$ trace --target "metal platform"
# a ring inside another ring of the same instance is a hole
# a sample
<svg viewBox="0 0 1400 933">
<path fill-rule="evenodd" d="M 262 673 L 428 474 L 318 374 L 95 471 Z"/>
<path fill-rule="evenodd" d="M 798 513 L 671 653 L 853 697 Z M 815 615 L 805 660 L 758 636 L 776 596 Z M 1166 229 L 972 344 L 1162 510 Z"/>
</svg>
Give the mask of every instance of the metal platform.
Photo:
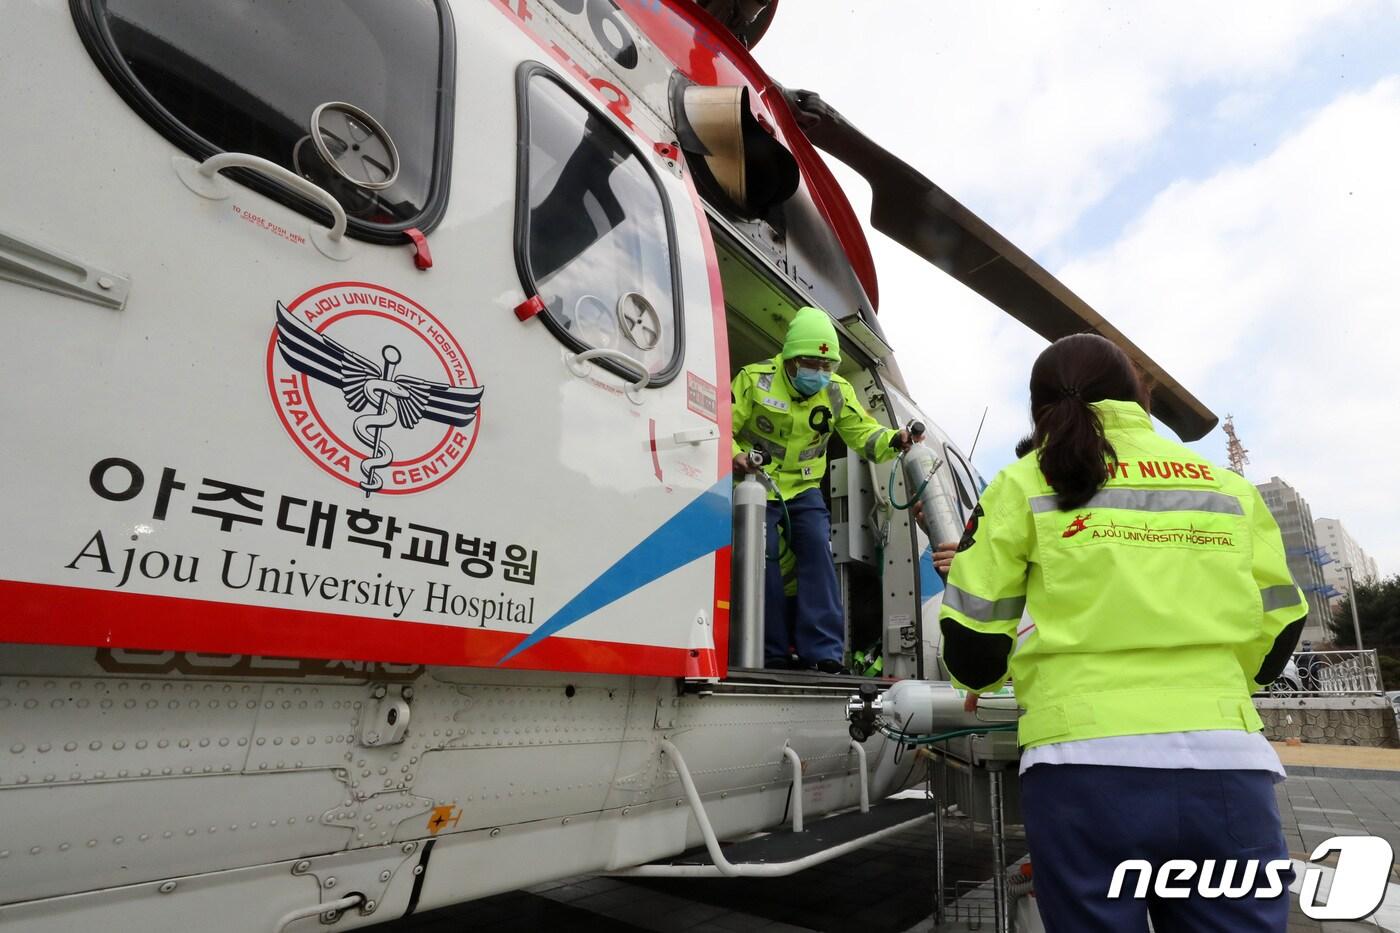
<svg viewBox="0 0 1400 933">
<path fill-rule="evenodd" d="M 688 684 L 688 688 L 697 692 L 718 693 L 742 693 L 849 696 L 857 692 L 862 684 L 873 683 L 885 688 L 892 682 L 889 678 L 869 677 L 852 674 L 827 674 L 813 670 L 764 669 L 755 668 L 731 668 L 727 677 L 721 681 Z"/>
</svg>

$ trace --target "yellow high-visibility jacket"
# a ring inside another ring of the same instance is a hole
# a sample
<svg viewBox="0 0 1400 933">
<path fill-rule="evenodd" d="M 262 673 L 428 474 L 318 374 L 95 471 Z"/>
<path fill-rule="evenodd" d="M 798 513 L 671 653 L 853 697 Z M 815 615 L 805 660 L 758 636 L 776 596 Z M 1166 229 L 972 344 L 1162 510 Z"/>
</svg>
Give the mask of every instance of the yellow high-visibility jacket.
<svg viewBox="0 0 1400 933">
<path fill-rule="evenodd" d="M 824 390 L 804 399 L 790 386 L 780 356 L 743 367 L 732 381 L 732 405 L 733 455 L 749 449 L 765 449 L 773 459 L 766 469 L 785 500 L 819 485 L 827 467 L 826 448 L 833 431 L 839 434 L 850 449 L 869 460 L 880 462 L 896 457 L 898 449 L 890 445 L 899 432 L 881 425 L 861 407 L 849 382 L 835 373 Z"/>
<path fill-rule="evenodd" d="M 939 619 L 978 632 L 1015 636 L 1025 609 L 1036 627 L 1009 662 L 1016 695 L 1026 712 L 1018 725 L 1021 746 L 1100 737 L 1213 729 L 1260 730 L 1263 726 L 1249 696 L 1262 686 L 1252 681 L 1282 629 L 1306 615 L 1307 606 L 1288 569 L 1280 531 L 1257 490 L 1245 479 L 1156 434 L 1147 413 L 1134 402 L 1106 401 L 1093 404 L 1118 455 L 1107 484 L 1083 507 L 1066 513 L 1041 473 L 1035 452 L 1003 470 L 985 491 L 951 568 Z M 1000 682 L 961 685 L 969 689 L 988 690 Z"/>
</svg>

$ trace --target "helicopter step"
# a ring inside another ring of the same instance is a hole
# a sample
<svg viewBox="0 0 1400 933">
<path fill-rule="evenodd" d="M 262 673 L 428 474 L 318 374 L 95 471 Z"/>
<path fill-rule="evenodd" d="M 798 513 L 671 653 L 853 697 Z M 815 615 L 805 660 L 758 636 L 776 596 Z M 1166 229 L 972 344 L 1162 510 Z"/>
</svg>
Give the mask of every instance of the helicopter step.
<svg viewBox="0 0 1400 933">
<path fill-rule="evenodd" d="M 815 821 L 800 832 L 790 830 L 770 833 L 724 846 L 721 858 L 724 864 L 717 864 L 708 847 L 694 849 L 668 860 L 649 864 L 613 874 L 630 877 L 780 877 L 790 875 L 860 849 L 893 834 L 912 828 L 935 817 L 933 800 L 908 798 L 888 800 L 865 811 L 854 809 Z"/>
</svg>

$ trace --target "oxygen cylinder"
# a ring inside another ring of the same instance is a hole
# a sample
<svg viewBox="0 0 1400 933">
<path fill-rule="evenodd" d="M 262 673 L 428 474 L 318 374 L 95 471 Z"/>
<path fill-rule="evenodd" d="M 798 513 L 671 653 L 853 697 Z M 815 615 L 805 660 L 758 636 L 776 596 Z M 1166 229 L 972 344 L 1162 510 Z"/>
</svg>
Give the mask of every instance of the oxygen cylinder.
<svg viewBox="0 0 1400 933">
<path fill-rule="evenodd" d="M 960 540 L 963 532 L 963 523 L 959 520 L 948 490 L 939 480 L 937 473 L 943 462 L 923 442 L 912 444 L 903 457 L 903 465 L 906 490 L 911 497 L 917 492 L 923 507 L 920 523 L 933 544 Z M 922 426 L 915 423 L 914 427 L 922 430 Z"/>
<path fill-rule="evenodd" d="M 930 734 L 987 725 L 992 722 L 1012 722 L 1020 715 L 1016 700 L 1009 692 L 981 697 L 976 713 L 964 710 L 966 694 L 947 682 L 935 681 L 905 680 L 895 683 L 882 696 L 882 717 L 893 729 L 911 734 Z"/>
<path fill-rule="evenodd" d="M 764 663 L 764 601 L 765 595 L 767 490 L 756 475 L 750 474 L 735 487 L 733 495 L 734 524 L 731 585 L 730 663 L 733 667 L 762 668 Z"/>
</svg>

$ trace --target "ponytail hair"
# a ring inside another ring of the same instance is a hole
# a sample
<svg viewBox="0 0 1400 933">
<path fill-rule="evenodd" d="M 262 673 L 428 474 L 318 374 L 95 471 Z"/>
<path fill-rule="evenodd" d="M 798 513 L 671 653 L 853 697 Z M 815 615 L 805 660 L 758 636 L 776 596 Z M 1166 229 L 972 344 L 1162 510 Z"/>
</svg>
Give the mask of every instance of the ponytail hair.
<svg viewBox="0 0 1400 933">
<path fill-rule="evenodd" d="M 1136 402 L 1147 408 L 1146 393 L 1133 364 L 1124 351 L 1103 337 L 1091 334 L 1079 334 L 1058 339 L 1038 357 L 1031 371 L 1030 396 L 1035 442 L 1043 475 L 1056 493 L 1061 511 L 1073 510 L 1086 504 L 1109 479 L 1108 463 L 1117 460 L 1117 453 L 1106 437 L 1099 416 L 1089 403 L 1111 399 Z"/>
</svg>

